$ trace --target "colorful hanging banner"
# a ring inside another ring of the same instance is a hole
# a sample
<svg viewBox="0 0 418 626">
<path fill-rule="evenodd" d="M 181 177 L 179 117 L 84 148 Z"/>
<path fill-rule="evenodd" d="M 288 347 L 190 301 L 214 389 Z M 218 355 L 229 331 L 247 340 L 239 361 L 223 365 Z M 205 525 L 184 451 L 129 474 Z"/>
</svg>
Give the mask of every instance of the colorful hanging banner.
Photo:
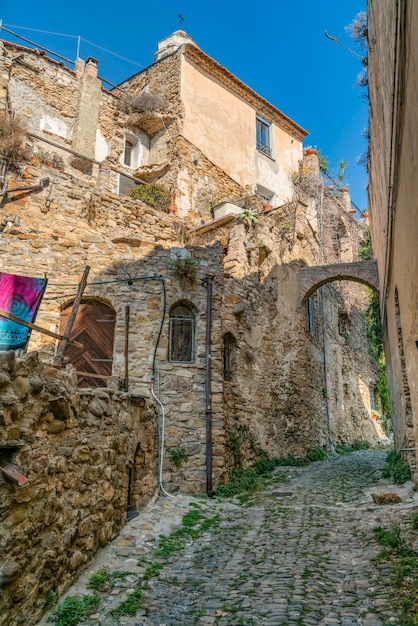
<svg viewBox="0 0 418 626">
<path fill-rule="evenodd" d="M 42 279 L 16 275 L 0 272 L 0 309 L 20 318 L 25 321 L 33 323 L 35 318 L 47 285 L 47 279 Z M 16 322 L 12 321 L 0 316 L 0 352 L 11 350 L 25 350 L 30 336 L 30 329 Z"/>
</svg>

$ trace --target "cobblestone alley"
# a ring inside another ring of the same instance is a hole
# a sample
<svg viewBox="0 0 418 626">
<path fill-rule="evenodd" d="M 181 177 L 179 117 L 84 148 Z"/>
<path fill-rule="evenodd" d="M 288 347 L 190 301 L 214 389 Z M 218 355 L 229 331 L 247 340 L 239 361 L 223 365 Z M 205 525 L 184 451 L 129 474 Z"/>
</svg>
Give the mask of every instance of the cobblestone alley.
<svg viewBox="0 0 418 626">
<path fill-rule="evenodd" d="M 285 625 L 289 626 L 342 625 L 384 626 L 399 623 L 390 610 L 391 591 L 382 582 L 383 568 L 372 561 L 381 549 L 374 539 L 373 527 L 389 525 L 418 506 L 418 500 L 411 490 L 411 483 L 396 488 L 381 477 L 387 451 L 360 451 L 301 467 L 280 467 L 263 491 L 241 505 L 234 502 L 181 497 L 160 499 L 150 505 L 137 517 L 128 523 L 117 540 L 100 553 L 89 569 L 67 595 L 93 593 L 87 586 L 89 577 L 103 566 L 109 572 L 124 572 L 107 591 L 99 592 L 101 600 L 96 612 L 85 622 L 93 626 L 175 626 Z M 160 534 L 168 535 L 181 525 L 182 518 L 187 511 L 199 511 L 209 522 L 196 539 L 187 541 L 186 548 L 168 556 L 153 556 Z M 143 591 L 136 616 L 110 614 L 145 578 L 149 584 Z M 380 506 L 374 505 L 371 494 L 392 492 L 395 488 L 403 500 L 399 504 Z"/>
</svg>

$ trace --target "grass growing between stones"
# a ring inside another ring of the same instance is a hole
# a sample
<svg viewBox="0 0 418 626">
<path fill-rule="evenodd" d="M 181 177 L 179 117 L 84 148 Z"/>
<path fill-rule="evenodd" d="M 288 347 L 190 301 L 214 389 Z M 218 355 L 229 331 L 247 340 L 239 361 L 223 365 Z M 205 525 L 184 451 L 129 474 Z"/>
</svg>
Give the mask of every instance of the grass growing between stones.
<svg viewBox="0 0 418 626">
<path fill-rule="evenodd" d="M 154 557 L 169 557 L 175 553 L 184 549 L 188 541 L 196 539 L 202 534 L 210 529 L 219 526 L 220 520 L 219 513 L 209 518 L 202 514 L 199 510 L 195 508 L 184 515 L 182 521 L 182 526 L 174 531 L 169 536 L 161 535 L 159 545 L 157 549 L 154 553 Z"/>
<path fill-rule="evenodd" d="M 393 450 L 388 453 L 386 460 L 386 465 L 383 470 L 383 477 L 391 479 L 395 484 L 404 484 L 407 480 L 411 479 L 411 472 L 408 464 L 402 460 L 401 456 Z"/>
<path fill-rule="evenodd" d="M 103 591 L 108 585 L 110 581 L 109 573 L 105 568 L 101 568 L 90 577 L 88 583 L 89 588 L 99 591 Z"/>
<path fill-rule="evenodd" d="M 117 618 L 121 616 L 128 615 L 134 616 L 141 605 L 141 601 L 142 597 L 143 589 L 141 585 L 137 585 L 134 590 L 130 591 L 127 596 L 125 600 L 119 604 L 116 608 L 111 611 L 112 616 Z"/>
<path fill-rule="evenodd" d="M 93 613 L 99 604 L 100 599 L 95 593 L 94 595 L 74 596 L 67 597 L 47 619 L 46 621 L 55 623 L 58 626 L 76 626 L 80 620 L 88 616 Z"/>
<path fill-rule="evenodd" d="M 390 582 L 396 590 L 395 599 L 392 606 L 399 614 L 400 619 L 399 623 L 403 626 L 418 626 L 418 587 L 416 582 L 418 578 L 418 553 L 405 542 L 401 535 L 400 527 L 396 524 L 389 528 L 378 527 L 374 529 L 376 539 L 384 548 L 377 558 L 379 562 L 389 564 L 390 568 Z"/>
<path fill-rule="evenodd" d="M 261 484 L 271 477 L 274 470 L 279 467 L 284 466 L 306 466 L 313 462 L 323 460 L 328 456 L 322 448 L 318 447 L 311 451 L 304 457 L 296 457 L 291 454 L 285 457 L 271 457 L 263 452 L 256 460 L 253 466 L 245 469 L 238 467 L 234 469 L 229 480 L 225 485 L 221 485 L 217 487 L 216 492 L 217 497 L 224 498 L 239 496 L 239 499 L 242 504 L 248 502 L 247 495 L 252 494 L 260 488 Z"/>
<path fill-rule="evenodd" d="M 196 539 L 210 529 L 218 528 L 220 521 L 220 516 L 217 514 L 211 517 L 206 517 L 200 510 L 198 505 L 191 505 L 192 509 L 183 516 L 181 527 L 172 532 L 169 536 L 161 535 L 158 547 L 153 554 L 154 559 L 168 558 L 185 549 L 188 542 Z M 143 575 L 143 581 L 132 590 L 128 594 L 125 600 L 120 603 L 116 608 L 111 611 L 112 616 L 117 618 L 126 615 L 135 615 L 137 611 L 141 606 L 143 593 L 147 586 L 149 580 L 159 576 L 166 564 L 160 561 L 147 561 L 141 560 L 138 564 L 142 565 L 146 563 L 147 566 Z"/>
<path fill-rule="evenodd" d="M 356 451 L 361 450 L 365 450 L 370 449 L 371 446 L 369 442 L 359 440 L 355 440 L 352 444 L 346 444 L 340 445 L 336 447 L 336 453 L 340 455 L 349 454 Z"/>
</svg>

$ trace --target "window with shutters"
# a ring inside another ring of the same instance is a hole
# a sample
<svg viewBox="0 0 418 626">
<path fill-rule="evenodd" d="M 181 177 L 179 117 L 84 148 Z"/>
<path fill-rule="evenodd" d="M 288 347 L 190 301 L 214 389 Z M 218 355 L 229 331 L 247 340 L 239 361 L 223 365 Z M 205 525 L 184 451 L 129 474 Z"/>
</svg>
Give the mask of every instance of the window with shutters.
<svg viewBox="0 0 418 626">
<path fill-rule="evenodd" d="M 169 362 L 190 363 L 195 361 L 195 317 L 191 308 L 184 304 L 180 304 L 173 307 L 170 314 L 169 323 Z"/>
</svg>

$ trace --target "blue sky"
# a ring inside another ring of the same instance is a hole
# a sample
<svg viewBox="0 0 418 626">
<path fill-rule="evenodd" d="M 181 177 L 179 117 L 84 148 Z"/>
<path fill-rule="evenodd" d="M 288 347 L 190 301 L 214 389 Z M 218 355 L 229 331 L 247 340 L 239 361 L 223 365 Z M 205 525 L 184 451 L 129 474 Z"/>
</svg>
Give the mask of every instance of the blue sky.
<svg viewBox="0 0 418 626">
<path fill-rule="evenodd" d="M 6 27 L 71 59 L 76 57 L 78 39 L 81 35 L 80 57 L 91 55 L 99 60 L 99 74 L 115 84 L 153 62 L 157 42 L 179 28 L 179 12 L 184 16 L 183 28 L 203 50 L 309 132 L 304 145 L 314 145 L 330 158 L 331 175 L 336 174 L 338 161 L 348 161 L 346 176 L 352 199 L 361 210 L 367 206 L 367 176 L 364 165 L 359 165 L 356 158 L 368 148 L 361 132 L 367 127 L 367 105 L 355 83 L 361 68 L 360 61 L 341 46 L 326 38 L 324 30 L 351 48 L 356 49 L 345 28 L 359 11 L 365 11 L 366 0 L 319 0 L 315 3 L 310 0 L 270 0 L 230 2 L 215 0 L 203 3 L 189 0 L 163 0 L 110 3 L 94 0 L 83 2 L 76 0 L 63 4 L 50 0 L 20 3 L 15 0 L 1 0 L 0 18 Z M 0 38 L 14 40 L 10 34 L 1 30 Z M 66 37 L 37 31 L 71 35 Z M 130 63 L 119 57 L 135 61 Z M 105 49 L 119 56 L 108 54 Z"/>
</svg>

